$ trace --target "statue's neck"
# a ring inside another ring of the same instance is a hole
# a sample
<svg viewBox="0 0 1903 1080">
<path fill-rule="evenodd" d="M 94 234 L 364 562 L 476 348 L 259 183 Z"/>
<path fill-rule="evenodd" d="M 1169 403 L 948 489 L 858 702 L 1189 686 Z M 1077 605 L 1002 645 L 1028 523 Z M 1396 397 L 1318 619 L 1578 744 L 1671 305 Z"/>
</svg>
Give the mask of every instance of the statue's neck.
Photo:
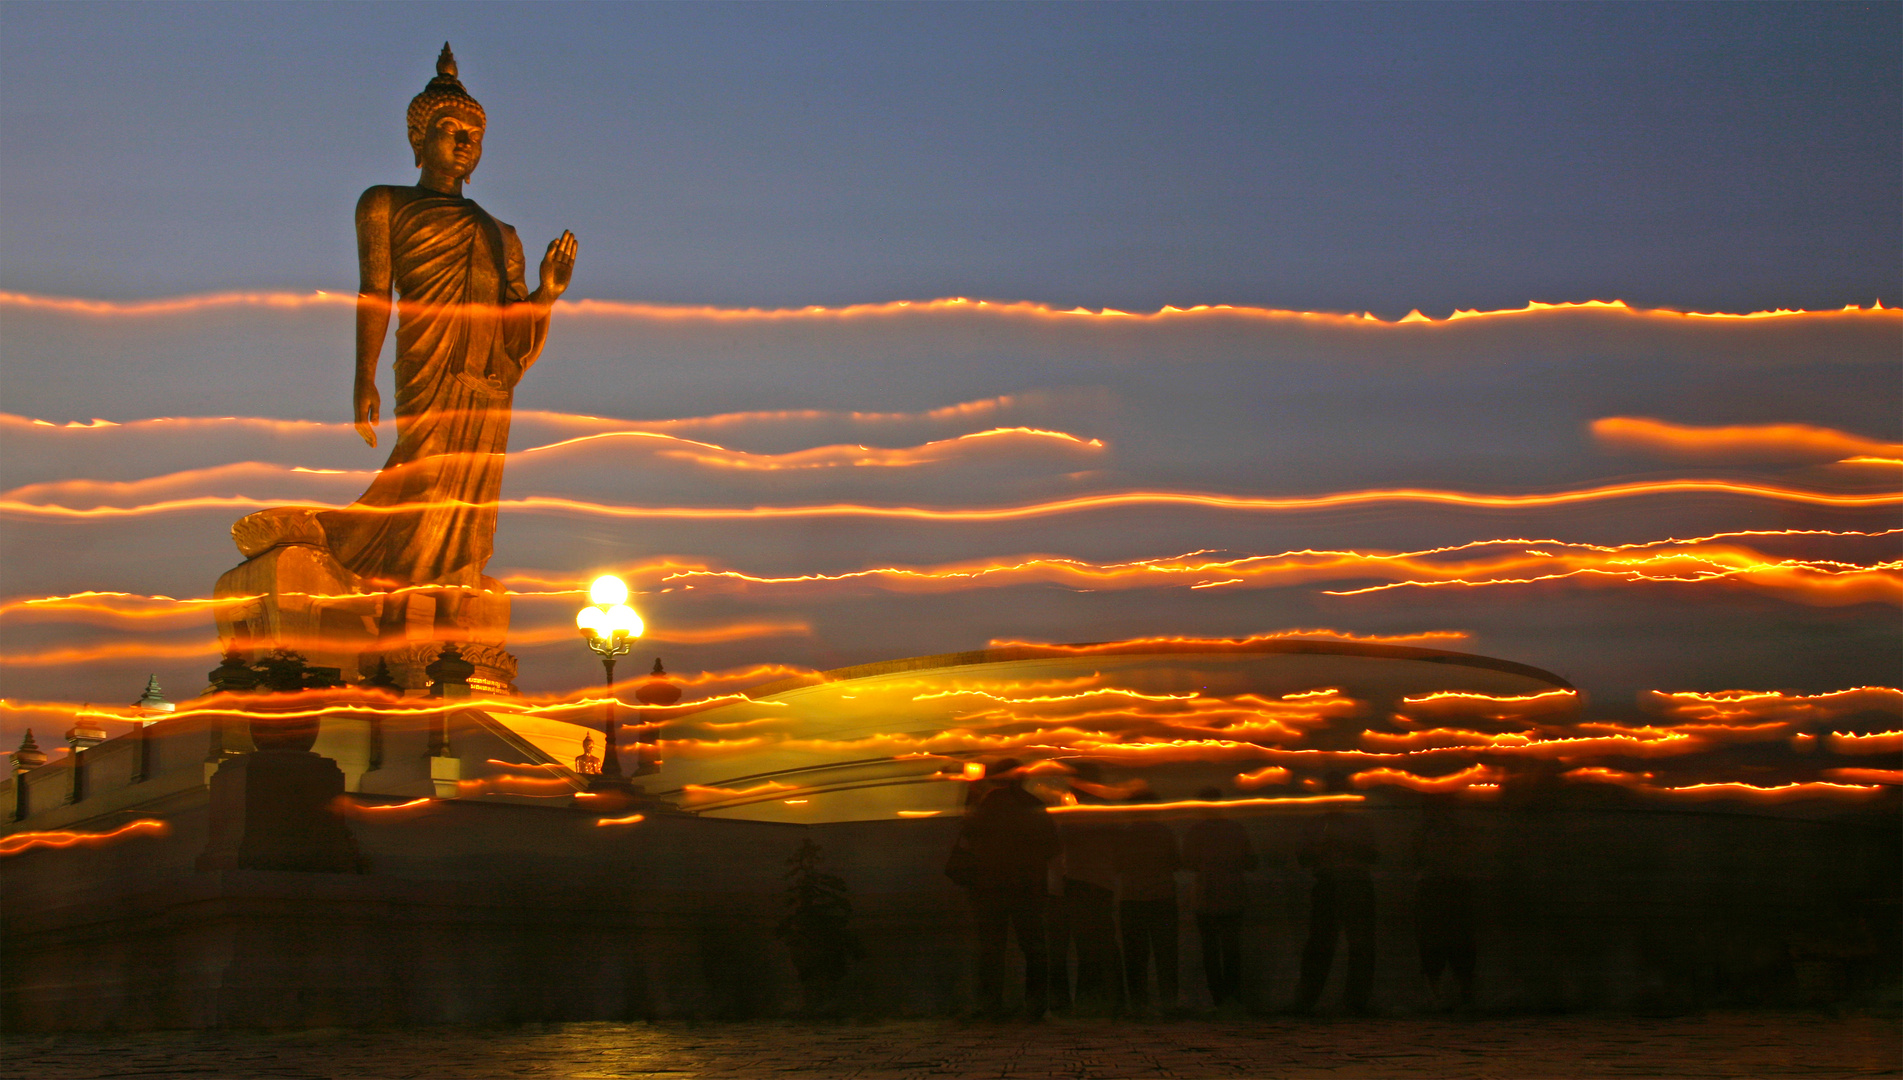
<svg viewBox="0 0 1903 1080">
<path fill-rule="evenodd" d="M 453 198 L 463 198 L 463 178 L 439 174 L 425 167 L 416 185 L 420 188 Z"/>
</svg>

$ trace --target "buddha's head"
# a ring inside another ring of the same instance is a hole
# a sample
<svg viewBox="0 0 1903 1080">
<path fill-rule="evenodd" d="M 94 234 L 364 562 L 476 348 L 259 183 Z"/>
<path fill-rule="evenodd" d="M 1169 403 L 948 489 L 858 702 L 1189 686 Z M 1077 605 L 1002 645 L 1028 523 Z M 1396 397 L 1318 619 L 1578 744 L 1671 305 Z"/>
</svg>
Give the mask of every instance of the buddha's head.
<svg viewBox="0 0 1903 1080">
<path fill-rule="evenodd" d="M 437 61 L 437 75 L 410 103 L 407 116 L 408 136 L 417 164 L 443 176 L 460 180 L 468 177 L 480 162 L 486 115 L 481 105 L 467 93 L 459 80 L 455 58 L 446 41 Z"/>
</svg>

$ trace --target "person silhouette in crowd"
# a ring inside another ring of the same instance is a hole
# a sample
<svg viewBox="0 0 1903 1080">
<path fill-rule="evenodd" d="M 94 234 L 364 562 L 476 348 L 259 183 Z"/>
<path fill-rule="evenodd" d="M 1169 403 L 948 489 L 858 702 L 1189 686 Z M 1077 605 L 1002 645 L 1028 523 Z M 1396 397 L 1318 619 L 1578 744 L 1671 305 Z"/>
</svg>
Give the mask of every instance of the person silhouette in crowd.
<svg viewBox="0 0 1903 1080">
<path fill-rule="evenodd" d="M 1146 1009 L 1150 1006 L 1149 983 L 1153 959 L 1158 993 L 1157 1008 L 1173 1011 L 1178 1005 L 1178 949 L 1179 919 L 1175 874 L 1182 866 L 1175 836 L 1169 826 L 1147 814 L 1122 827 L 1116 861 L 1120 892 L 1120 914 L 1128 1001 L 1133 1008 Z M 1154 804 L 1158 797 L 1147 791 L 1131 800 L 1137 804 Z"/>
<path fill-rule="evenodd" d="M 1429 795 L 1423 805 L 1423 819 L 1414 842 L 1419 873 L 1414 914 L 1422 971 L 1437 1005 L 1470 1009 L 1473 1004 L 1477 952 L 1469 837 L 1451 795 Z M 1442 975 L 1450 971 L 1453 977 L 1455 997 L 1450 1001 L 1441 986 Z"/>
<path fill-rule="evenodd" d="M 1208 987 L 1215 1007 L 1222 1010 L 1237 1000 L 1240 992 L 1241 932 L 1247 896 L 1245 873 L 1258 867 L 1257 857 L 1245 828 L 1213 805 L 1189 829 L 1183 847 L 1183 864 L 1195 873 L 1195 911 Z M 1197 798 L 1210 804 L 1222 801 L 1222 790 L 1212 787 L 1198 791 Z"/>
<path fill-rule="evenodd" d="M 1116 926 L 1117 857 L 1122 828 L 1098 814 L 1068 814 L 1058 828 L 1063 850 L 1056 864 L 1060 872 L 1060 885 L 1055 898 L 1058 915 L 1051 923 L 1051 992 L 1054 1009 L 1063 1003 L 1070 986 L 1070 955 L 1074 948 L 1076 959 L 1075 1005 L 1082 1012 L 1106 1014 L 1122 1005 L 1123 967 Z M 1089 762 L 1075 764 L 1076 776 L 1090 783 L 1099 778 Z M 1102 797 L 1081 788 L 1076 792 L 1080 805 L 1103 803 Z"/>
<path fill-rule="evenodd" d="M 1379 859 L 1373 832 L 1364 815 L 1334 809 L 1307 823 L 1297 861 L 1314 873 L 1309 930 L 1301 961 L 1299 1011 L 1311 1012 L 1319 1002 L 1331 968 L 1338 937 L 1345 935 L 1349 947 L 1344 1002 L 1349 1011 L 1362 1016 L 1368 1012 L 1375 957 L 1375 899 L 1370 867 Z M 1346 773 L 1331 773 L 1326 781 L 1329 792 L 1346 792 L 1350 787 Z"/>
<path fill-rule="evenodd" d="M 1013 931 L 1026 964 L 1025 1013 L 1028 1019 L 1040 1019 L 1047 1010 L 1048 962 L 1044 927 L 1048 865 L 1061 847 L 1057 831 L 1043 803 L 1023 788 L 1018 762 L 1006 758 L 989 769 L 986 778 L 997 782 L 968 812 L 945 871 L 968 890 L 977 923 L 978 971 L 981 1015 L 1004 1018 L 1004 973 L 1006 946 Z"/>
</svg>

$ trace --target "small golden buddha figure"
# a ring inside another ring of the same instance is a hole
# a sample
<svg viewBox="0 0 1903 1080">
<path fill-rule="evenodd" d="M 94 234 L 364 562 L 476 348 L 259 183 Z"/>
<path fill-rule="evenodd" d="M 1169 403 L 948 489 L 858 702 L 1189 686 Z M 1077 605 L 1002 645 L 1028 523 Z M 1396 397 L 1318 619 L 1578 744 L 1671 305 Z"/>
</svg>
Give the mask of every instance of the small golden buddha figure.
<svg viewBox="0 0 1903 1080">
<path fill-rule="evenodd" d="M 582 754 L 574 759 L 574 770 L 577 774 L 588 775 L 600 775 L 602 764 L 600 758 L 593 754 L 594 741 L 591 735 L 585 735 L 582 744 Z"/>
</svg>

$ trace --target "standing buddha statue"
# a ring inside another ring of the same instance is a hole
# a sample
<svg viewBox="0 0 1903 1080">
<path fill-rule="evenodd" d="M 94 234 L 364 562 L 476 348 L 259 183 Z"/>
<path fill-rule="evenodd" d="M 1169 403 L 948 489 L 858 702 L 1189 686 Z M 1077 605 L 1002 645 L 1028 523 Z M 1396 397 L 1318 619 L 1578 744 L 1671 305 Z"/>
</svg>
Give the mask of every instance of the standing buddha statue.
<svg viewBox="0 0 1903 1080">
<path fill-rule="evenodd" d="M 524 252 L 515 231 L 462 194 L 481 158 L 487 113 L 460 83 L 455 57 L 446 42 L 429 83 L 407 109 L 408 138 L 420 175 L 414 186 L 376 185 L 363 192 L 355 213 L 360 283 L 356 311 L 353 424 L 369 446 L 376 447 L 381 408 L 375 375 L 395 300 L 395 445 L 382 468 L 356 503 L 334 510 L 292 507 L 260 511 L 233 525 L 233 537 L 250 560 L 221 578 L 218 596 L 261 596 L 264 602 L 220 612 L 220 629 L 228 646 L 272 645 L 325 654 L 355 648 L 348 671 L 387 662 L 413 691 L 439 640 L 464 643 L 484 691 L 507 689 L 514 673 L 514 659 L 501 650 L 508 622 L 507 592 L 482 572 L 492 552 L 514 389 L 544 347 L 552 306 L 569 286 L 577 250 L 569 231 L 547 245 L 533 293 L 526 288 Z"/>
</svg>

